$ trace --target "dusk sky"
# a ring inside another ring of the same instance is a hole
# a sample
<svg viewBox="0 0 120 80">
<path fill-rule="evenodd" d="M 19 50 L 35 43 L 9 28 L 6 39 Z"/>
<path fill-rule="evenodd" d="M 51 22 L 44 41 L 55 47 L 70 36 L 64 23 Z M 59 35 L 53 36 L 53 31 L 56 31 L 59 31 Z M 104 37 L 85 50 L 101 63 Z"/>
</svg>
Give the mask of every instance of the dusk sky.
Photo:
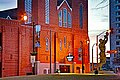
<svg viewBox="0 0 120 80">
<path fill-rule="evenodd" d="M 110 0 L 88 0 L 89 4 L 88 2 L 89 6 L 88 4 L 89 7 L 88 12 L 89 10 L 88 17 L 89 18 L 88 21 L 89 26 L 88 24 L 89 34 L 90 39 L 91 43 L 90 41 L 91 46 L 90 44 L 91 47 L 96 41 L 95 42 L 96 36 L 97 35 L 103 31 L 109 29 L 109 16 L 108 18 L 109 14 L 108 12 L 109 10 L 109 6 L 108 6 L 104 8 L 100 8 L 99 10 L 99 7 L 106 6 L 109 2 L 108 1 Z M 0 11 L 2 11 L 8 9 L 17 8 L 17 0 L 0 0 Z M 104 3 L 101 3 L 101 1 L 104 1 Z M 107 48 L 109 51 L 109 47 Z M 107 46 L 109 46 L 109 45 L 108 43 Z M 99 4 L 100 3 L 102 4 Z M 91 51 L 91 48 L 90 49 Z"/>
<path fill-rule="evenodd" d="M 88 6 L 89 5 L 88 9 L 89 7 L 88 12 L 88 19 L 89 17 L 88 22 L 88 28 L 89 32 L 90 44 L 90 54 L 91 56 L 92 54 L 92 48 L 93 44 L 97 43 L 96 42 L 96 36 L 102 32 L 106 30 L 109 30 L 109 0 L 88 0 L 89 2 Z M 93 51 L 94 57 L 94 62 L 96 62 L 96 46 L 94 46 L 93 50 L 95 51 Z M 109 39 L 106 45 L 106 51 L 109 50 L 110 50 L 110 44 Z M 106 34 L 104 34 L 98 37 L 100 38 L 98 39 L 102 38 L 103 40 L 103 36 Z M 110 57 L 110 55 L 108 54 L 105 55 L 108 57 Z M 91 58 L 92 56 L 89 57 Z M 99 54 L 99 51 L 98 52 Z"/>
<path fill-rule="evenodd" d="M 17 8 L 17 0 L 0 0 L 0 11 L 2 11 L 8 9 Z"/>
</svg>

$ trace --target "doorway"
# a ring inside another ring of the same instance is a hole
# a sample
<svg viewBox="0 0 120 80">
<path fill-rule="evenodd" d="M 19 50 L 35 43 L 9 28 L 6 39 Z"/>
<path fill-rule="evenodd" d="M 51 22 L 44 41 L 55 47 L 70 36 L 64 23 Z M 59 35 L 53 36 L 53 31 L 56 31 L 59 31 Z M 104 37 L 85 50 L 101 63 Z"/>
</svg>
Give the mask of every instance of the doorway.
<svg viewBox="0 0 120 80">
<path fill-rule="evenodd" d="M 70 73 L 70 66 L 68 65 L 60 65 L 60 73 Z"/>
<path fill-rule="evenodd" d="M 80 67 L 76 67 L 76 73 L 80 73 Z"/>
</svg>

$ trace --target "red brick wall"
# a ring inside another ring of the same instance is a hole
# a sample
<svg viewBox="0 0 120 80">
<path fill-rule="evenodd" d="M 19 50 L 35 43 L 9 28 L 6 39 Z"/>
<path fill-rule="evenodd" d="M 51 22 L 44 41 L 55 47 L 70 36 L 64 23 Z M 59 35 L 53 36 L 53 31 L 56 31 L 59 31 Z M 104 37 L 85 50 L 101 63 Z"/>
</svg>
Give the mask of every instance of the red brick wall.
<svg viewBox="0 0 120 80">
<path fill-rule="evenodd" d="M 50 0 L 50 25 L 53 25 L 51 26 L 56 25 L 57 27 L 58 23 L 58 20 L 57 7 L 56 8 L 57 4 L 57 0 Z"/>
<path fill-rule="evenodd" d="M 45 24 L 45 15 L 44 17 L 45 11 L 45 0 L 33 0 L 33 6 L 32 11 L 33 9 L 32 13 L 33 19 L 36 23 L 42 24 Z"/>
<path fill-rule="evenodd" d="M 26 73 L 32 72 L 31 69 L 30 54 L 32 51 L 32 38 L 33 40 L 32 33 L 31 34 L 32 30 L 29 26 L 29 29 L 27 26 L 23 26 L 19 28 L 19 70 L 20 68 L 19 72 L 20 70 L 19 75 L 26 75 Z"/>
<path fill-rule="evenodd" d="M 0 21 L 1 22 L 0 26 L 2 30 L 1 29 L 2 33 L 2 75 L 5 76 L 14 76 L 18 74 L 17 72 L 18 70 L 18 27 L 16 27 L 20 24 L 16 21 L 14 21 L 2 19 Z"/>
<path fill-rule="evenodd" d="M 2 72 L 2 77 L 13 76 L 21 75 L 25 75 L 27 72 L 31 72 L 30 54 L 30 53 L 32 50 L 32 46 L 31 41 L 32 43 L 31 33 L 32 29 L 30 28 L 28 28 L 24 26 L 20 26 L 20 23 L 18 21 L 12 20 L 0 19 L 0 33 L 2 33 L 2 70 L 1 74 Z"/>
</svg>

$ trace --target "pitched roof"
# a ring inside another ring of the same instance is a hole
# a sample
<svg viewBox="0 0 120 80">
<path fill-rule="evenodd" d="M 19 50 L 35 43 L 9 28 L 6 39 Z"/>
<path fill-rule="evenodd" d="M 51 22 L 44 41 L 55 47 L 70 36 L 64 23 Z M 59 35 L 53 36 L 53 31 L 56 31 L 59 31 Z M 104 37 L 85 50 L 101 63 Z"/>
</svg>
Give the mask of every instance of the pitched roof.
<svg viewBox="0 0 120 80">
<path fill-rule="evenodd" d="M 66 0 L 68 3 L 70 7 L 71 9 L 72 7 L 72 0 Z M 65 0 L 57 0 L 57 6 L 61 6 L 59 5 Z"/>
<path fill-rule="evenodd" d="M 9 15 L 9 18 L 14 19 L 16 20 L 17 18 L 17 8 L 13 8 L 15 9 L 3 10 L 5 11 L 0 11 L 0 18 L 8 18 Z"/>
<path fill-rule="evenodd" d="M 62 5 L 64 2 L 65 2 L 72 12 L 72 0 L 58 0 L 57 7 L 58 10 Z"/>
</svg>

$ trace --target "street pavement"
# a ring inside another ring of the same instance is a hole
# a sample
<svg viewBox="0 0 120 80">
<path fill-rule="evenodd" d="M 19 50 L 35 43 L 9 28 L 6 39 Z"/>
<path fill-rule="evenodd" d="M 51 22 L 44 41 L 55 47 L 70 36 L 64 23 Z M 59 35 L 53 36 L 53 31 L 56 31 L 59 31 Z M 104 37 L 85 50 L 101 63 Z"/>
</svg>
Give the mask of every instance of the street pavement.
<svg viewBox="0 0 120 80">
<path fill-rule="evenodd" d="M 116 74 L 115 74 L 111 71 L 101 71 L 103 72 L 99 71 L 99 74 L 89 73 L 80 74 L 70 73 L 65 73 L 55 74 L 41 75 L 35 75 L 21 76 L 9 77 L 1 78 L 1 80 L 120 80 L 120 75 Z"/>
</svg>

